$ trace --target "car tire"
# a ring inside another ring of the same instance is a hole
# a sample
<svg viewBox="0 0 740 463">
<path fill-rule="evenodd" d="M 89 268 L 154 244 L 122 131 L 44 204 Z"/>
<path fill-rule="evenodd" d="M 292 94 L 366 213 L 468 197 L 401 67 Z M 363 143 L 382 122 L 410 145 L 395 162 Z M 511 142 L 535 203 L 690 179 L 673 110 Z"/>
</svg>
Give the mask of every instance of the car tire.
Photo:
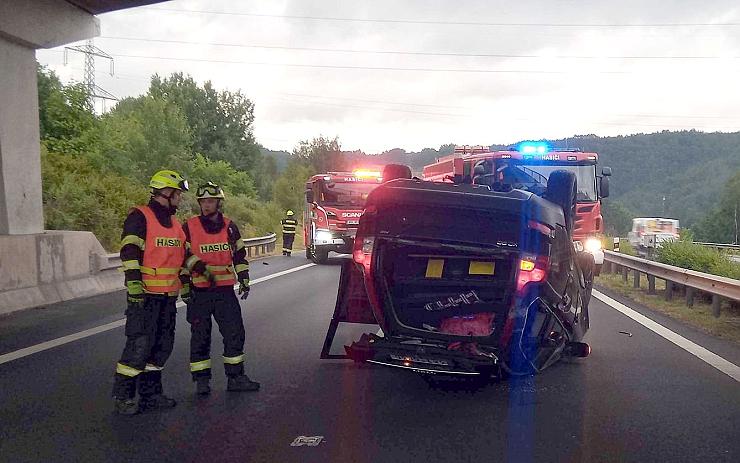
<svg viewBox="0 0 740 463">
<path fill-rule="evenodd" d="M 555 170 L 550 175 L 548 179 L 546 191 L 544 195 L 545 199 L 556 204 L 562 208 L 564 214 L 566 230 L 572 234 L 575 217 L 576 209 L 577 181 L 574 173 L 566 170 Z"/>
<path fill-rule="evenodd" d="M 318 264 L 325 264 L 326 262 L 329 258 L 329 251 L 321 250 L 322 249 L 317 249 L 314 247 L 313 251 L 311 254 L 311 260 Z"/>
</svg>

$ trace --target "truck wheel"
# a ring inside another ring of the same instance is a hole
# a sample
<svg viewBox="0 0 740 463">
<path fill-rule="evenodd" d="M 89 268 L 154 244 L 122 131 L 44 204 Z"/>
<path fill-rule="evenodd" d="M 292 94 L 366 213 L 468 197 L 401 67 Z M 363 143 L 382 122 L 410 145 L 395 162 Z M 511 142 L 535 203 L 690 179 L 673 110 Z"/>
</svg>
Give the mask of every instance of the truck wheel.
<svg viewBox="0 0 740 463">
<path fill-rule="evenodd" d="M 316 249 L 314 251 L 314 258 L 313 260 L 318 264 L 324 264 L 326 263 L 328 259 L 328 255 L 329 251 Z"/>
<path fill-rule="evenodd" d="M 573 223 L 575 218 L 576 206 L 577 184 L 575 174 L 569 171 L 563 170 L 555 170 L 550 175 L 548 179 L 546 192 L 544 198 L 556 204 L 562 208 L 564 214 L 566 229 L 571 234 L 573 230 Z"/>
</svg>

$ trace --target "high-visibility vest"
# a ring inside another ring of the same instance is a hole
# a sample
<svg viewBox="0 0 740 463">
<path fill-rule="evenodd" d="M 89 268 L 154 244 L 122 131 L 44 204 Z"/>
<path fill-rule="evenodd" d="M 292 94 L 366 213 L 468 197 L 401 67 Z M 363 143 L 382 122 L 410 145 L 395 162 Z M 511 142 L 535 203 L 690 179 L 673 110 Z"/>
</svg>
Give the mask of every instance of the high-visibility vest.
<svg viewBox="0 0 740 463">
<path fill-rule="evenodd" d="M 224 217 L 224 227 L 217 233 L 213 234 L 207 233 L 202 224 L 200 218 L 197 216 L 190 218 L 187 222 L 190 235 L 191 252 L 205 263 L 212 275 L 216 286 L 233 286 L 237 282 L 233 265 L 233 251 L 228 239 L 228 231 L 230 220 Z M 206 277 L 197 273 L 193 273 L 192 281 L 195 286 L 201 288 L 210 288 L 210 283 Z"/>
<path fill-rule="evenodd" d="M 282 233 L 285 234 L 295 234 L 296 230 L 297 222 L 295 219 L 283 219 L 282 222 Z"/>
<path fill-rule="evenodd" d="M 185 256 L 185 234 L 181 225 L 175 217 L 171 217 L 172 225 L 169 229 L 161 224 L 149 206 L 139 206 L 135 208 L 142 212 L 146 220 L 146 236 L 141 268 L 142 280 L 145 292 L 157 294 L 173 293 L 179 290 L 181 286 L 179 276 Z"/>
</svg>

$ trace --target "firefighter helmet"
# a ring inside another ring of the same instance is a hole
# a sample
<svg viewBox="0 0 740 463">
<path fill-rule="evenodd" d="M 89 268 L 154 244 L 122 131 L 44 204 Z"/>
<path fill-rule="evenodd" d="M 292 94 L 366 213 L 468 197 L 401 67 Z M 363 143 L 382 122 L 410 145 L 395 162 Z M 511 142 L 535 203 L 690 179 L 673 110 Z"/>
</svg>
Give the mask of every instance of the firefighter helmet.
<svg viewBox="0 0 740 463">
<path fill-rule="evenodd" d="M 224 193 L 221 187 L 214 183 L 209 181 L 205 184 L 199 186 L 196 191 L 196 197 L 198 200 L 202 199 L 211 198 L 224 199 L 225 197 Z"/>
<path fill-rule="evenodd" d="M 293 216 L 294 214 L 295 213 L 291 210 L 287 210 L 286 215 L 287 216 Z"/>
<path fill-rule="evenodd" d="M 160 170 L 153 175 L 148 186 L 155 190 L 160 190 L 166 188 L 171 188 L 183 191 L 188 191 L 189 189 L 188 182 L 181 175 L 174 171 L 168 170 Z"/>
</svg>

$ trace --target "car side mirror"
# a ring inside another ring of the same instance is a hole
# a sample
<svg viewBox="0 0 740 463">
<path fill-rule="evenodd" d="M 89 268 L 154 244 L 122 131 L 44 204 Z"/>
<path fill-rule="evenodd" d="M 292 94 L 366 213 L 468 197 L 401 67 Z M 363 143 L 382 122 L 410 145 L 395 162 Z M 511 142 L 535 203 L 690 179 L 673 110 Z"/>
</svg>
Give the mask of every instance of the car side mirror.
<svg viewBox="0 0 740 463">
<path fill-rule="evenodd" d="M 607 198 L 609 195 L 609 180 L 608 176 L 605 176 L 600 179 L 599 186 L 599 193 L 601 198 Z"/>
<path fill-rule="evenodd" d="M 314 198 L 313 191 L 311 190 L 306 190 L 305 192 L 305 196 L 307 203 L 312 203 L 314 202 Z"/>
<path fill-rule="evenodd" d="M 612 169 L 609 167 L 603 167 L 602 170 L 602 176 L 607 177 L 612 176 Z"/>
</svg>

